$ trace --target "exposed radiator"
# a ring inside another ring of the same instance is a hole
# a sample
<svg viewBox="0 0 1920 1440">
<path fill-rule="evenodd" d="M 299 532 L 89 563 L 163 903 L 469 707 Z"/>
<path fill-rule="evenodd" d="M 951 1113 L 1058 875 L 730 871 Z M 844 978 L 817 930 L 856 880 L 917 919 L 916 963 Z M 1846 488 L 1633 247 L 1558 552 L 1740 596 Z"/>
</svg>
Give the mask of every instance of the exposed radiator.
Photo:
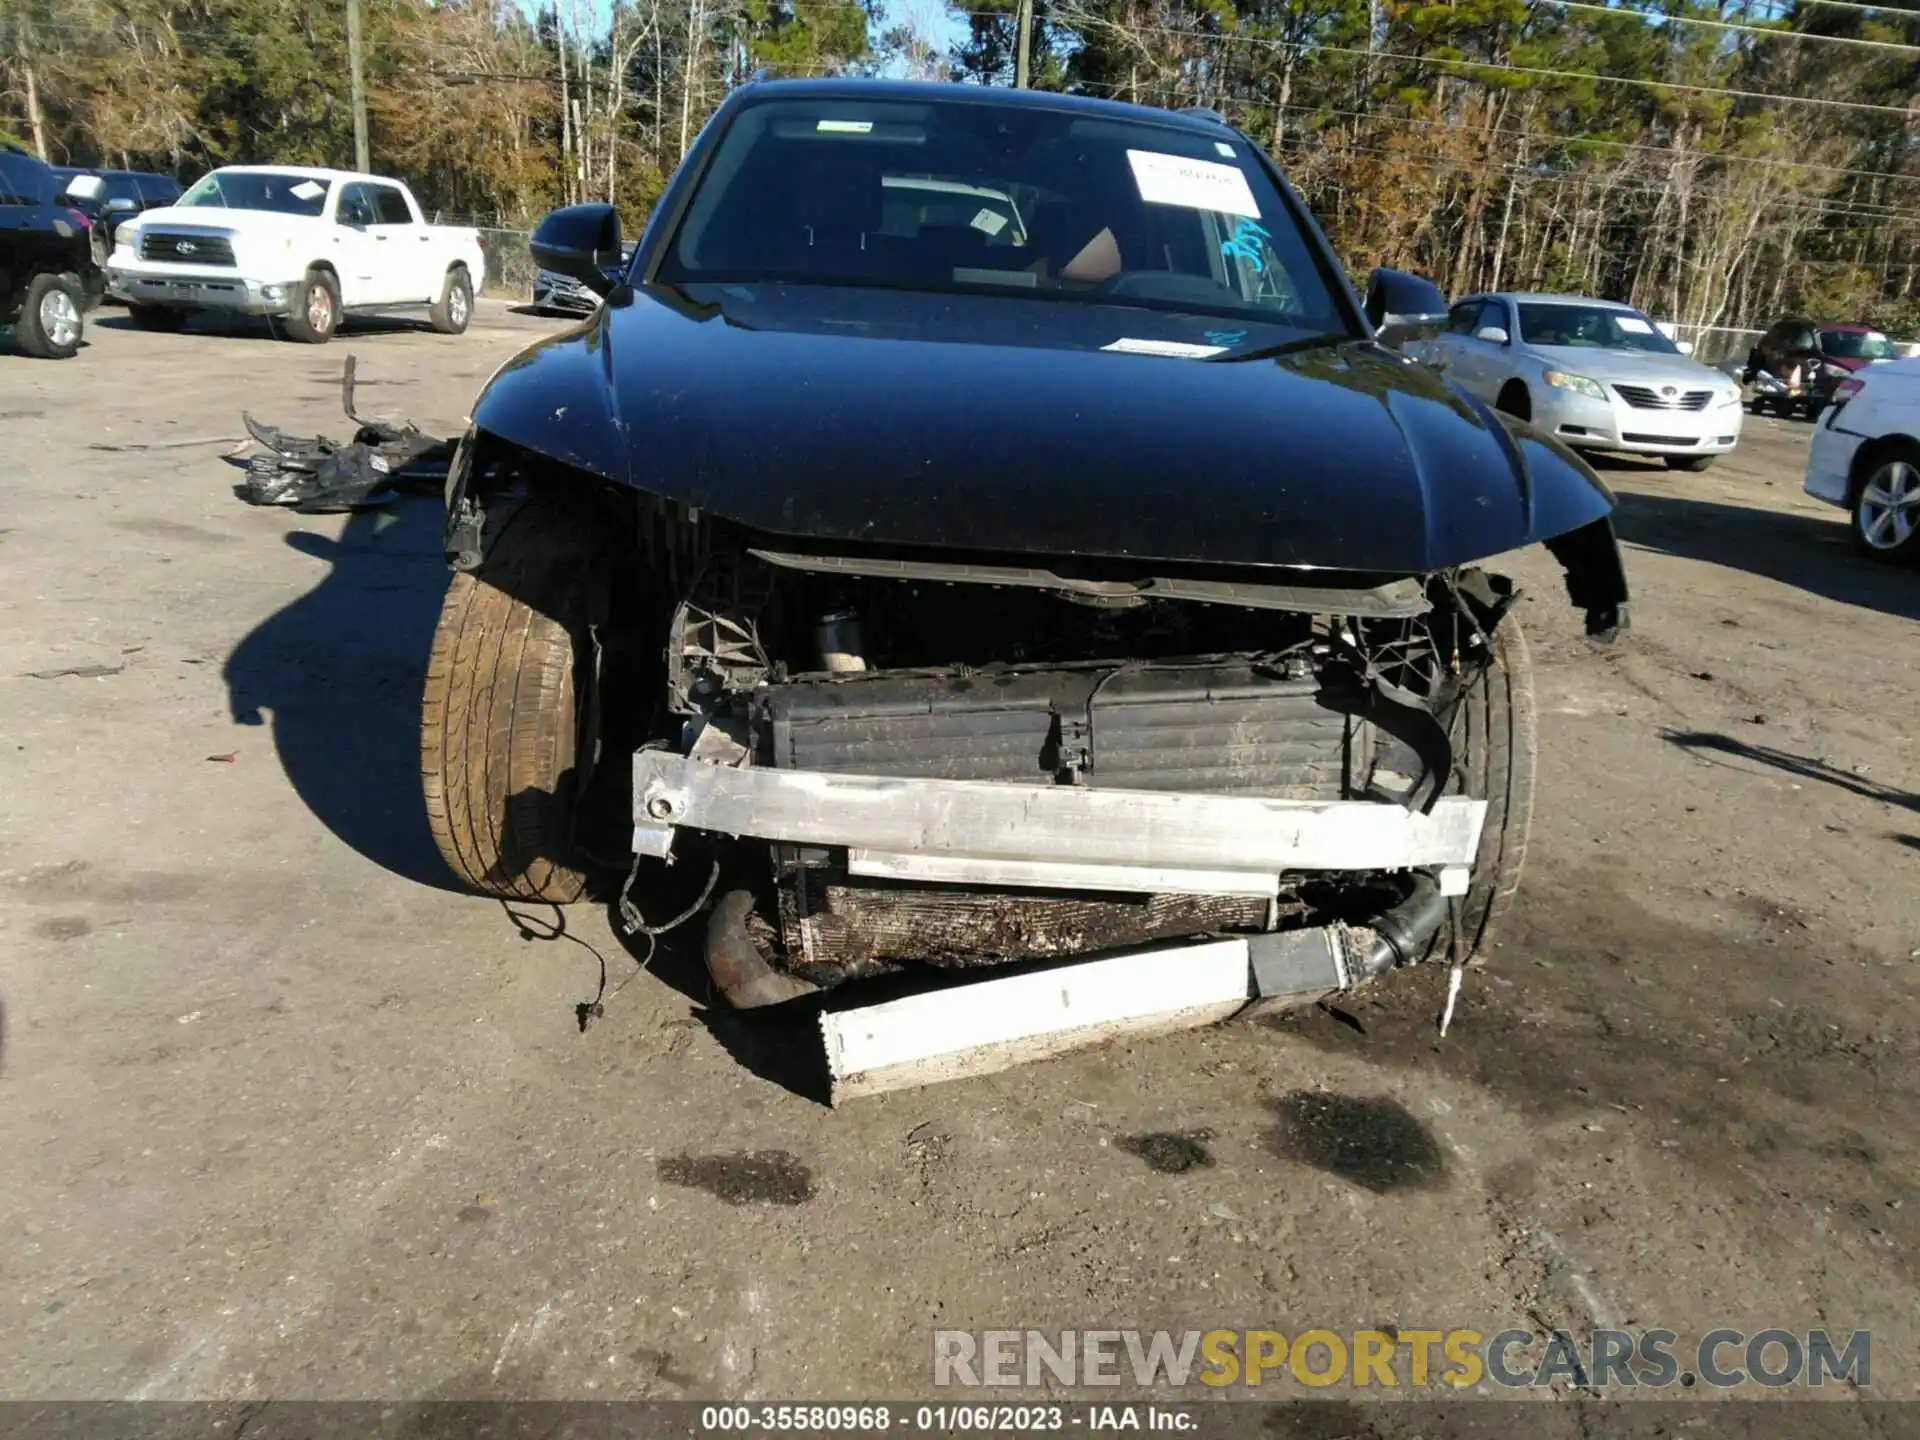
<svg viewBox="0 0 1920 1440">
<path fill-rule="evenodd" d="M 777 767 L 889 776 L 1034 782 L 1050 777 L 1061 783 L 1134 789 L 1256 794 L 1291 799 L 1340 798 L 1365 775 L 1371 759 L 1372 727 L 1325 702 L 1316 678 L 1267 676 L 1250 663 L 1202 666 L 1118 666 L 967 675 L 915 675 L 800 681 L 767 687 L 757 700 L 756 727 L 767 760 Z"/>
</svg>

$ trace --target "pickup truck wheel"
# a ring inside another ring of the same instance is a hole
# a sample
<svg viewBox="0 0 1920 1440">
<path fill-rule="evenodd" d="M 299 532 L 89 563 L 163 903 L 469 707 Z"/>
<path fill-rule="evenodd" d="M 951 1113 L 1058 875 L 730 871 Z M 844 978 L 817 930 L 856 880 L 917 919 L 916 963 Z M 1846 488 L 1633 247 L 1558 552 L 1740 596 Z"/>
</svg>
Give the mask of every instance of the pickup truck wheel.
<svg viewBox="0 0 1920 1440">
<path fill-rule="evenodd" d="M 286 333 L 294 340 L 311 344 L 322 344 L 329 340 L 338 328 L 341 316 L 340 297 L 337 282 L 330 272 L 312 269 L 305 277 L 293 308 L 282 320 Z"/>
<path fill-rule="evenodd" d="M 185 311 L 168 308 L 143 305 L 129 305 L 129 316 L 136 328 L 147 331 L 172 333 L 182 329 L 188 317 Z"/>
<path fill-rule="evenodd" d="M 1462 955 L 1474 963 L 1483 963 L 1520 882 L 1530 830 L 1535 788 L 1537 745 L 1533 676 L 1529 650 L 1516 616 L 1507 614 L 1492 635 L 1493 661 L 1474 678 L 1458 703 L 1451 726 L 1455 751 L 1455 778 L 1448 791 L 1485 799 L 1489 805 L 1467 895 L 1449 904 Z M 1429 958 L 1444 963 L 1450 955 L 1448 930 L 1442 929 Z"/>
<path fill-rule="evenodd" d="M 84 330 L 83 313 L 84 303 L 80 287 L 65 275 L 42 273 L 32 277 L 27 286 L 15 332 L 20 348 L 30 355 L 45 359 L 66 359 L 78 352 Z"/>
<path fill-rule="evenodd" d="M 465 331 L 470 321 L 473 309 L 473 292 L 471 280 L 465 265 L 454 265 L 447 273 L 440 296 L 430 309 L 430 324 L 436 332 L 444 334 L 459 334 Z"/>
<path fill-rule="evenodd" d="M 475 891 L 504 898 L 563 904 L 587 898 L 588 872 L 576 861 L 573 832 L 577 735 L 575 661 L 587 646 L 587 587 L 597 542 L 577 509 L 534 499 L 509 516 L 479 571 L 455 575 L 444 602 L 426 675 L 422 723 L 423 790 L 430 828 L 449 868 Z"/>
</svg>

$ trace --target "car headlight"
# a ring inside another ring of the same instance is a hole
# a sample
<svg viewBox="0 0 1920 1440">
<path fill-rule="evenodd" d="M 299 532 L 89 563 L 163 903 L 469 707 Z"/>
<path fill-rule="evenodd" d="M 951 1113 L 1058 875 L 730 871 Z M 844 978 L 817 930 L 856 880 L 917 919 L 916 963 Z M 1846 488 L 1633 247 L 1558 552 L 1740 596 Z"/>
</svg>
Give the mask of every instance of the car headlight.
<svg viewBox="0 0 1920 1440">
<path fill-rule="evenodd" d="M 1717 397 L 1715 403 L 1720 407 L 1742 405 L 1743 398 L 1740 390 L 1736 388 L 1729 391 L 1720 393 Z"/>
<path fill-rule="evenodd" d="M 131 251 L 137 243 L 138 233 L 129 227 L 123 225 L 114 232 L 114 240 L 113 247 L 115 251 L 124 250 Z"/>
<path fill-rule="evenodd" d="M 1551 370 L 1547 370 L 1543 377 L 1550 386 L 1604 401 L 1608 397 L 1599 383 L 1588 377 Z"/>
</svg>

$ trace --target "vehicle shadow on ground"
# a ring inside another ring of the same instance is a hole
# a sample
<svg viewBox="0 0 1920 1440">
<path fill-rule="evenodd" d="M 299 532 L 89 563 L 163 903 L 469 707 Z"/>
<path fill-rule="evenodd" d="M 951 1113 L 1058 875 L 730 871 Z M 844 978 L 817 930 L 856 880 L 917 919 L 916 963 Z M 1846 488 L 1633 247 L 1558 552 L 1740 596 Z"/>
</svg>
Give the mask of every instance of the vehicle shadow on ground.
<svg viewBox="0 0 1920 1440">
<path fill-rule="evenodd" d="M 283 343 L 280 330 L 266 317 L 204 313 L 191 316 L 181 331 L 160 333 L 218 335 L 226 338 Z M 350 315 L 334 335 L 335 340 L 360 336 L 403 333 L 412 331 L 431 332 L 423 315 Z M 122 313 L 111 316 L 88 317 L 88 327 L 136 332 L 143 329 L 128 315 Z"/>
<path fill-rule="evenodd" d="M 1613 522 L 1622 542 L 1658 552 L 1738 569 L 1786 583 L 1829 599 L 1909 619 L 1920 619 L 1920 586 L 1913 571 L 1876 562 L 1852 551 L 1844 520 L 1780 511 L 1726 503 L 1684 495 L 1665 495 L 1619 490 Z"/>
<path fill-rule="evenodd" d="M 1838 769 L 1822 761 L 1799 756 L 1767 746 L 1756 745 L 1717 732 L 1687 732 L 1662 730 L 1662 739 L 1710 763 L 1727 763 L 1713 759 L 1716 754 L 1753 761 L 1809 780 L 1834 786 L 1873 801 L 1920 812 L 1920 796 L 1872 781 L 1851 772 Z"/>
<path fill-rule="evenodd" d="M 712 982 L 703 959 L 708 915 L 705 911 L 650 945 L 648 937 L 628 935 L 616 904 L 608 905 L 608 924 L 627 958 L 692 1003 L 691 1018 L 703 1025 L 730 1057 L 752 1074 L 795 1095 L 824 1105 L 830 1103 L 830 1083 L 819 1023 L 821 1001 L 814 996 L 754 1011 L 734 1011 Z"/>
<path fill-rule="evenodd" d="M 239 725 L 269 725 L 282 768 L 302 801 L 327 828 L 353 849 L 394 873 L 437 888 L 460 889 L 440 858 L 428 828 L 420 780 L 419 731 L 422 686 L 448 575 L 441 546 L 441 505 L 427 500 L 402 498 L 390 507 L 351 513 L 337 538 L 299 530 L 284 537 L 289 548 L 328 565 L 313 589 L 256 626 L 235 648 L 224 667 L 232 717 Z"/>
</svg>

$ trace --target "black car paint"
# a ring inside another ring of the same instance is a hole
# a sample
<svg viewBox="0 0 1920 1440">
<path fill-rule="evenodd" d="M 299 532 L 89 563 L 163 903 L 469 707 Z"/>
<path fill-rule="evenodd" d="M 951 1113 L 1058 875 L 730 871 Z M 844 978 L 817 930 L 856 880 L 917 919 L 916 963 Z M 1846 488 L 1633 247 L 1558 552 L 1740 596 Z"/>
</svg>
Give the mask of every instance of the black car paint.
<svg viewBox="0 0 1920 1440">
<path fill-rule="evenodd" d="M 59 185 L 50 168 L 29 153 L 8 147 L 0 153 L 0 323 L 9 325 L 17 316 L 25 290 L 35 275 L 45 273 L 71 274 L 80 280 L 83 301 L 89 306 L 97 302 L 104 290 L 105 277 L 94 256 L 88 231 L 59 201 Z"/>
<path fill-rule="evenodd" d="M 125 171 L 66 166 L 52 169 L 63 190 L 63 199 L 85 214 L 102 232 L 109 248 L 120 224 L 147 210 L 175 203 L 184 191 L 178 182 L 156 172 Z M 73 179 L 89 175 L 98 177 L 105 183 L 106 193 L 98 200 L 82 200 L 64 196 L 64 188 Z M 131 209 L 127 205 L 115 206 L 116 201 L 129 202 Z"/>
<path fill-rule="evenodd" d="M 1584 463 L 1548 437 L 1504 418 L 1376 343 L 1360 304 L 1303 206 L 1298 215 L 1353 326 L 1350 341 L 1237 366 L 1103 351 L 1116 340 L 1174 340 L 1252 350 L 1288 337 L 1284 330 L 1112 303 L 793 285 L 662 286 L 648 281 L 725 124 L 752 86 L 721 106 L 658 205 L 627 274 L 589 325 L 537 344 L 497 373 L 473 407 L 475 429 L 598 476 L 773 534 L 840 543 L 1421 574 L 1579 532 L 1585 573 L 1569 583 L 1617 607 L 1626 597 L 1609 519 L 1613 496 Z M 1148 116 L 1249 142 L 1211 120 L 1064 97 L 987 93 L 975 103 L 1045 103 Z M 925 90 L 872 82 L 780 82 L 777 88 L 856 97 Z"/>
</svg>

